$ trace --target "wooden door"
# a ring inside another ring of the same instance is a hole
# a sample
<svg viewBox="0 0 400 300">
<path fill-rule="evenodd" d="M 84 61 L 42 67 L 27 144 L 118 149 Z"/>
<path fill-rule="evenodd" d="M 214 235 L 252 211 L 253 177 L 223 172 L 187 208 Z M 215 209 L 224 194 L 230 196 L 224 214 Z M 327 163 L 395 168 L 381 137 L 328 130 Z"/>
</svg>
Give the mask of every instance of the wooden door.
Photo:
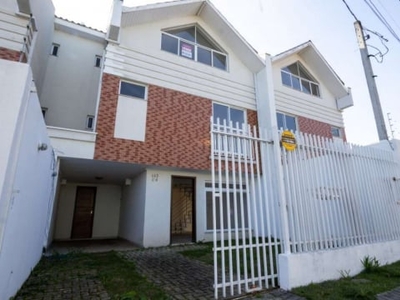
<svg viewBox="0 0 400 300">
<path fill-rule="evenodd" d="M 75 239 L 92 238 L 92 229 L 94 212 L 96 191 L 96 187 L 79 187 L 78 185 L 76 194 L 75 207 L 71 235 L 71 239 Z"/>
</svg>

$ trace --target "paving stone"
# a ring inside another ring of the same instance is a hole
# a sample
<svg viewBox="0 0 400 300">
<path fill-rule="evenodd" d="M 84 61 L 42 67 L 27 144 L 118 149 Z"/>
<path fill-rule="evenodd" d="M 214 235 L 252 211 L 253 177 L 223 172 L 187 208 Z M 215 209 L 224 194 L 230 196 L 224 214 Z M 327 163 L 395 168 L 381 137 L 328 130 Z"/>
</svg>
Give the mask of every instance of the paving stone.
<svg viewBox="0 0 400 300">
<path fill-rule="evenodd" d="M 214 299 L 213 285 L 214 281 L 214 267 L 198 261 L 190 259 L 180 254 L 181 250 L 200 249 L 203 245 L 184 245 L 186 246 L 156 248 L 119 252 L 120 256 L 135 263 L 137 271 L 156 285 L 162 288 L 172 299 L 185 300 L 205 300 Z M 55 300 L 79 299 L 88 300 L 107 300 L 111 298 L 98 278 L 95 270 L 86 271 L 72 271 L 55 273 L 50 271 L 45 274 L 38 274 L 30 276 L 15 300 L 44 300 L 48 299 Z M 305 299 L 281 289 L 276 289 L 253 294 L 230 297 L 226 299 L 239 299 L 248 300 L 252 299 L 277 300 L 300 300 Z M 400 300 L 400 287 L 391 291 L 377 295 L 377 300 Z M 50 276 L 54 284 L 45 284 Z M 227 296 L 231 290 L 226 289 Z M 234 290 L 237 294 L 237 286 Z"/>
</svg>

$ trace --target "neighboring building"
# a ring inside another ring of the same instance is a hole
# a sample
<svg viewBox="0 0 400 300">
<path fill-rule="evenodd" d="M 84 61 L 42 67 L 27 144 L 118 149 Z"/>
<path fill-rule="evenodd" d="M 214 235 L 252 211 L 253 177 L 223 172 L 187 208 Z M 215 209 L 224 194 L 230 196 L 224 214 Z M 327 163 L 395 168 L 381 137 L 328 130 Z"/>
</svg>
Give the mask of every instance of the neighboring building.
<svg viewBox="0 0 400 300">
<path fill-rule="evenodd" d="M 3 164 L 19 170 L 17 183 L 31 189 L 23 173 L 31 175 L 34 168 L 44 171 L 36 179 L 37 190 L 31 193 L 37 208 L 20 212 L 29 223 L 23 229 L 14 223 L 18 205 L 10 215 L 14 192 L 10 177 L 0 172 L 0 264 L 1 278 L 11 278 L 6 288 L 8 296 L 16 291 L 40 257 L 40 252 L 54 240 L 123 238 L 145 247 L 164 246 L 174 243 L 212 240 L 212 219 L 210 127 L 218 121 L 265 127 L 275 126 L 275 97 L 278 127 L 325 136 L 345 138 L 342 109 L 352 105 L 351 94 L 312 43 L 308 42 L 274 57 L 261 58 L 208 0 L 185 0 L 128 8 L 122 6 L 122 1 L 115 0 L 109 28 L 106 33 L 54 16 L 54 8 L 50 1 L 6 0 L 0 7 L 0 65 L 0 77 L 3 70 L 10 70 L 16 84 L 8 87 L 15 99 L 7 99 L 7 104 L 21 103 L 15 110 L 15 127 L 0 133 L 5 136 L 8 131 L 16 134 L 9 136 L 9 151 L 15 141 L 27 139 L 22 145 L 21 155 L 0 160 Z M 13 246 L 32 250 L 25 264 L 7 258 Z M 49 146 L 44 159 L 42 143 L 48 143 L 49 137 L 55 153 Z M 25 122 L 26 99 L 33 99 Z M 47 129 L 47 137 L 39 109 L 39 101 Z M 28 144 L 36 147 L 34 155 L 27 151 Z M 43 165 L 33 165 L 35 154 Z M 228 185 L 222 197 L 232 192 L 232 187 Z M 10 239 L 14 233 L 22 238 L 16 242 Z M 24 161 L 16 168 L 17 162 L 25 152 Z M 12 110 L 5 104 L 5 116 Z M 28 199 L 25 192 L 18 195 Z M 32 239 L 22 240 L 28 234 Z M 37 149 L 36 138 L 41 140 Z"/>
<path fill-rule="evenodd" d="M 300 132 L 318 135 L 329 138 L 338 138 L 346 140 L 342 110 L 353 105 L 350 87 L 348 89 L 312 43 L 313 42 L 309 41 L 291 49 L 272 57 L 273 71 L 278 127 Z"/>
<path fill-rule="evenodd" d="M 7 0 L 0 3 L 0 103 L 1 107 L 0 114 L 1 125 L 0 130 L 1 143 L 0 160 L 0 299 L 8 299 L 15 294 L 42 256 L 43 247 L 47 247 L 50 225 L 49 220 L 52 210 L 57 180 L 57 159 L 54 155 L 40 109 L 38 98 L 43 90 L 43 83 L 47 60 L 47 45 L 51 42 L 54 17 L 54 8 L 51 1 L 13 1 Z"/>
</svg>

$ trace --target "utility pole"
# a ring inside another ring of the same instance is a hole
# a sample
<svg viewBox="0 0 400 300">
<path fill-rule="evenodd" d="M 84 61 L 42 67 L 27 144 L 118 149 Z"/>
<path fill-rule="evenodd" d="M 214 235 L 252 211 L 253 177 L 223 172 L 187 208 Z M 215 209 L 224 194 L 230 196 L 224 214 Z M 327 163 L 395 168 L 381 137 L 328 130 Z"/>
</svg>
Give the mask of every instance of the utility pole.
<svg viewBox="0 0 400 300">
<path fill-rule="evenodd" d="M 361 56 L 367 83 L 371 101 L 375 118 L 376 127 L 378 132 L 379 140 L 388 140 L 388 137 L 383 114 L 378 93 L 375 78 L 376 77 L 373 73 L 372 67 L 362 27 L 361 22 L 357 20 L 354 24 L 356 34 Z"/>
</svg>

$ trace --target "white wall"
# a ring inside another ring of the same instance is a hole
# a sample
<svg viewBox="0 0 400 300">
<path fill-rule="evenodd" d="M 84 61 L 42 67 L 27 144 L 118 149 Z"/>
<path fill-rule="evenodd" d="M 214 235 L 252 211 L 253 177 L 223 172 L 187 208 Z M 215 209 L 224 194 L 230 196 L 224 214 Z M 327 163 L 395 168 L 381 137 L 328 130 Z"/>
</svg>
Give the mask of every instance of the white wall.
<svg viewBox="0 0 400 300">
<path fill-rule="evenodd" d="M 119 95 L 118 100 L 116 115 L 114 137 L 118 138 L 134 140 L 139 141 L 145 141 L 146 124 L 147 110 L 147 99 L 141 99 L 132 97 L 120 96 Z"/>
<path fill-rule="evenodd" d="M 2 85 L 0 92 L 1 115 L 2 125 L 0 129 L 0 135 L 2 142 L 0 153 L 0 227 L 3 234 L 0 238 L 0 299 L 7 299 L 15 294 L 39 260 L 47 239 L 46 234 L 47 230 L 48 216 L 51 215 L 52 197 L 54 191 L 55 177 L 52 176 L 55 166 L 53 154 L 50 146 L 46 151 L 38 151 L 38 143 L 44 143 L 50 145 L 36 93 L 30 93 L 32 76 L 29 70 L 29 65 L 0 60 L 0 81 Z"/>
<path fill-rule="evenodd" d="M 211 180 L 210 174 L 204 173 L 199 173 L 176 171 L 171 171 L 148 169 L 147 174 L 146 199 L 144 231 L 144 247 L 153 247 L 169 245 L 170 241 L 171 195 L 171 184 L 172 176 L 192 177 L 195 178 L 196 184 L 195 188 L 196 190 L 195 198 L 196 204 L 196 241 L 210 241 L 212 238 L 212 232 L 206 232 L 206 209 L 205 182 Z"/>
<path fill-rule="evenodd" d="M 334 96 L 308 66 L 300 56 L 296 54 L 285 59 L 280 60 L 273 63 L 273 77 L 275 93 L 276 109 L 278 111 L 308 118 L 340 127 L 344 127 L 344 123 L 342 113 L 336 109 L 336 100 Z M 320 93 L 321 97 L 312 96 L 283 85 L 281 78 L 281 69 L 297 61 L 300 61 L 307 70 L 319 83 Z"/>
<path fill-rule="evenodd" d="M 0 9 L 2 10 L 6 10 L 10 12 L 16 12 L 18 9 L 17 1 L 15 0 L 3 0 L 0 5 Z"/>
<path fill-rule="evenodd" d="M 321 282 L 328 280 L 339 279 L 341 276 L 340 271 L 349 271 L 349 276 L 354 276 L 363 270 L 361 261 L 365 256 L 376 257 L 379 261 L 381 265 L 388 264 L 400 260 L 400 253 L 398 250 L 400 246 L 400 241 L 387 242 L 365 245 L 351 247 L 334 250 L 295 254 L 279 254 L 279 280 L 281 288 L 287 290 L 300 286 Z"/>
<path fill-rule="evenodd" d="M 36 22 L 37 31 L 36 38 L 32 54 L 30 64 L 32 69 L 33 75 L 38 92 L 39 98 L 40 100 L 42 98 L 42 94 L 46 68 L 48 61 L 48 50 L 52 42 L 54 29 L 54 17 L 55 9 L 51 0 L 30 0 L 31 12 Z"/>
<path fill-rule="evenodd" d="M 65 185 L 61 185 L 59 195 L 54 238 L 56 240 L 66 240 L 70 239 L 73 219 L 76 195 L 76 190 L 77 186 L 94 186 L 97 188 L 96 195 L 94 215 L 92 235 L 92 238 L 114 238 L 118 237 L 119 217 L 120 208 L 121 190 L 121 186 L 101 184 L 103 185 L 89 184 L 69 183 Z"/>
<path fill-rule="evenodd" d="M 143 247 L 144 239 L 144 228 L 146 193 L 146 172 L 144 172 L 132 179 L 132 182 L 130 186 L 124 186 L 122 196 L 120 213 L 119 236 Z"/>
<path fill-rule="evenodd" d="M 54 33 L 53 42 L 60 45 L 58 56 L 50 56 L 51 44 L 44 50 L 48 58 L 48 62 L 43 91 L 40 98 L 42 107 L 46 107 L 48 109 L 46 113 L 46 124 L 51 126 L 68 128 L 80 130 L 86 130 L 86 120 L 88 115 L 94 116 L 96 112 L 96 107 L 101 68 L 95 66 L 95 55 L 103 55 L 103 44 L 97 41 L 64 32 L 57 29 Z"/>
<path fill-rule="evenodd" d="M 121 27 L 120 46 L 108 44 L 105 65 L 105 72 L 147 84 L 151 84 L 185 92 L 191 94 L 249 109 L 255 109 L 255 94 L 253 74 L 224 42 L 222 38 L 216 35 L 212 29 L 199 17 L 185 17 L 187 18 L 165 20 L 131 27 Z M 197 23 L 215 39 L 228 54 L 229 71 L 225 71 L 187 59 L 171 53 L 161 50 L 161 29 L 181 25 L 192 24 Z"/>
<path fill-rule="evenodd" d="M 4 4 L 7 6 L 8 3 L 0 3 L 0 47 L 9 49 L 20 52 L 23 48 L 23 38 L 27 31 L 26 26 L 28 23 L 28 18 L 21 17 L 14 15 L 18 8 L 7 10 L 13 6 L 4 8 Z M 12 0 L 11 2 L 16 5 L 16 1 Z"/>
<path fill-rule="evenodd" d="M 91 159 L 93 159 L 95 149 L 96 133 L 78 130 L 74 130 L 70 129 L 47 126 L 49 136 L 51 140 L 51 143 L 56 152 L 58 156 Z"/>
</svg>

